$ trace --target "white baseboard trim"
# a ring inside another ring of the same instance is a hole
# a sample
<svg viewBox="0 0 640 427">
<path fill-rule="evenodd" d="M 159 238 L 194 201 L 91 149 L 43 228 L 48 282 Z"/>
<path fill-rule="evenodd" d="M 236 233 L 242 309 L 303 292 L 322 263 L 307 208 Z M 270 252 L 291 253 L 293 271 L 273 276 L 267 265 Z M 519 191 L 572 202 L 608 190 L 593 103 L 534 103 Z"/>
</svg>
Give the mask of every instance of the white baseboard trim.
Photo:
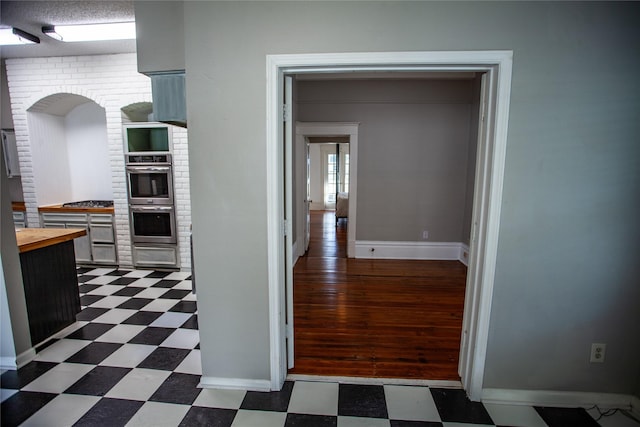
<svg viewBox="0 0 640 427">
<path fill-rule="evenodd" d="M 460 248 L 458 260 L 466 266 L 468 267 L 469 256 L 470 250 L 468 245 L 464 243 L 460 243 Z"/>
<path fill-rule="evenodd" d="M 36 353 L 35 348 L 31 347 L 17 356 L 15 362 L 17 366 L 17 368 L 20 368 L 24 366 L 30 362 L 36 357 Z"/>
<path fill-rule="evenodd" d="M 16 370 L 17 368 L 16 359 L 12 357 L 0 357 L 0 369 L 5 370 Z"/>
<path fill-rule="evenodd" d="M 261 392 L 271 391 L 271 382 L 268 380 L 258 380 L 234 378 L 230 378 L 208 377 L 202 376 L 199 385 L 200 388 L 243 390 L 252 391 L 263 391 Z"/>
<path fill-rule="evenodd" d="M 462 243 L 458 242 L 416 242 L 394 241 L 355 241 L 355 257 L 360 258 L 383 259 L 409 259 L 432 260 L 460 260 L 462 251 Z"/>
<path fill-rule="evenodd" d="M 559 391 L 535 390 L 499 389 L 485 388 L 482 393 L 482 403 L 488 403 L 518 405 L 560 407 L 590 407 L 597 404 L 600 409 L 609 409 L 616 408 L 628 410 L 632 408 L 632 396 L 623 394 Z"/>
</svg>

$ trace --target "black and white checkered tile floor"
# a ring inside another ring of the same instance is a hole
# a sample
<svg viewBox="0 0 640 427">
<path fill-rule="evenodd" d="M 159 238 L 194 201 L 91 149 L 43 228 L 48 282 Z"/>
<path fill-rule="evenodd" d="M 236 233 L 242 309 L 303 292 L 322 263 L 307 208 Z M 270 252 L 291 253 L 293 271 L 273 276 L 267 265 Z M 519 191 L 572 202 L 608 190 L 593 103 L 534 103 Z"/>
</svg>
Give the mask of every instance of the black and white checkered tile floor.
<svg viewBox="0 0 640 427">
<path fill-rule="evenodd" d="M 391 427 L 437 426 L 452 427 L 483 425 L 588 427 L 599 425 L 585 410 L 496 405 L 469 402 L 461 390 L 392 385 L 361 385 L 327 382 L 287 381 L 281 391 L 269 393 L 197 388 L 201 373 L 196 297 L 191 291 L 191 281 L 188 273 L 84 268 L 78 270 L 82 309 L 75 323 L 39 349 L 36 359 L 17 371 L 6 371 L 1 376 L 1 426 L 189 426 L 280 427 L 284 426 Z M 639 426 L 625 416 L 619 413 L 601 422 L 603 426 Z"/>
</svg>

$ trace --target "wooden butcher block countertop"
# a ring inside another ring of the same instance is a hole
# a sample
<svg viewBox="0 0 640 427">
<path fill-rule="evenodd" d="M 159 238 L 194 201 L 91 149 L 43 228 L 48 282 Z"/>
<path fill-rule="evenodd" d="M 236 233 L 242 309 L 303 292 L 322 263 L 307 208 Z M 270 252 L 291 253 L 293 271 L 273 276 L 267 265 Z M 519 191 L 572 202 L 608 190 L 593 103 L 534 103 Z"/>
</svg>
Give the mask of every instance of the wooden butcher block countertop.
<svg viewBox="0 0 640 427">
<path fill-rule="evenodd" d="M 51 205 L 38 207 L 39 212 L 54 212 L 64 213 L 62 212 L 71 213 L 103 213 L 114 214 L 114 207 L 64 207 L 60 204 L 61 205 Z"/>
<path fill-rule="evenodd" d="M 26 209 L 25 202 L 12 202 L 12 210 L 15 211 L 22 211 L 22 212 L 26 211 Z"/>
<path fill-rule="evenodd" d="M 22 253 L 68 241 L 87 234 L 86 230 L 81 228 L 68 228 L 64 229 L 54 228 L 25 228 L 16 230 L 16 238 L 20 253 Z"/>
</svg>

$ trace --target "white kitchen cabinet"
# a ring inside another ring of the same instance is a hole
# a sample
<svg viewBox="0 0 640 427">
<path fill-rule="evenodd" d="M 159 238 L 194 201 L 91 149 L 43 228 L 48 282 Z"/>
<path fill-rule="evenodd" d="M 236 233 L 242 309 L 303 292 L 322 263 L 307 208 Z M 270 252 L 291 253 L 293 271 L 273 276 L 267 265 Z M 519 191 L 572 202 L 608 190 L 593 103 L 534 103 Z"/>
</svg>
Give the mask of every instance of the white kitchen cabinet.
<svg viewBox="0 0 640 427">
<path fill-rule="evenodd" d="M 26 217 L 24 212 L 20 211 L 13 211 L 13 219 L 15 228 L 25 228 L 26 226 Z"/>
<path fill-rule="evenodd" d="M 78 263 L 92 263 L 92 258 L 90 236 L 88 228 L 88 224 L 85 222 L 68 222 L 66 224 L 66 228 L 82 228 L 87 231 L 87 235 L 79 237 L 74 239 L 74 245 L 76 261 Z"/>
<path fill-rule="evenodd" d="M 97 243 L 91 245 L 91 250 L 94 263 L 103 264 L 115 264 L 117 259 L 115 245 L 101 244 Z"/>
<path fill-rule="evenodd" d="M 90 214 L 90 223 L 89 227 L 91 234 L 92 243 L 108 243 L 115 244 L 115 239 L 113 221 L 113 216 L 109 214 Z"/>
<path fill-rule="evenodd" d="M 92 243 L 114 243 L 114 233 L 112 224 L 97 224 L 91 223 L 89 227 L 90 230 Z"/>
<path fill-rule="evenodd" d="M 88 234 L 88 226 L 86 214 L 54 214 L 44 213 L 41 214 L 43 226 L 45 228 L 81 228 L 87 230 Z M 92 259 L 91 254 L 90 239 L 89 234 L 74 239 L 74 246 L 76 262 L 79 263 L 91 263 Z"/>
<path fill-rule="evenodd" d="M 62 213 L 54 213 L 46 212 L 41 214 L 42 223 L 44 228 L 83 228 L 87 230 L 87 235 L 74 239 L 76 262 L 80 264 L 102 264 L 113 265 L 117 264 L 117 253 L 115 239 L 115 233 L 112 214 Z"/>
<path fill-rule="evenodd" d="M 89 233 L 91 237 L 91 250 L 94 263 L 107 264 L 115 264 L 117 261 L 117 257 L 115 241 L 115 234 L 113 222 L 113 216 L 109 214 L 90 214 Z"/>
</svg>

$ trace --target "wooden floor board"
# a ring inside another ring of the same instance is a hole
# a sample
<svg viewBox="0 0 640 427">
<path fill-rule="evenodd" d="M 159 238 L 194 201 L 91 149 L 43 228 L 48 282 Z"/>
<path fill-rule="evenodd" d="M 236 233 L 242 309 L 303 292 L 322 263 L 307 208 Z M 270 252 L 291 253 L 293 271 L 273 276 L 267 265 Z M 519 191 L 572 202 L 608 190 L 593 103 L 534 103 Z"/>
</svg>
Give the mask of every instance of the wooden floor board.
<svg viewBox="0 0 640 427">
<path fill-rule="evenodd" d="M 456 261 L 388 260 L 346 259 L 346 220 L 341 220 L 337 226 L 332 211 L 312 211 L 309 249 L 306 255 L 298 260 L 294 269 L 294 309 L 295 367 L 288 372 L 293 374 L 335 376 L 350 376 L 439 380 L 459 380 L 457 370 L 466 278 L 466 266 Z"/>
</svg>

